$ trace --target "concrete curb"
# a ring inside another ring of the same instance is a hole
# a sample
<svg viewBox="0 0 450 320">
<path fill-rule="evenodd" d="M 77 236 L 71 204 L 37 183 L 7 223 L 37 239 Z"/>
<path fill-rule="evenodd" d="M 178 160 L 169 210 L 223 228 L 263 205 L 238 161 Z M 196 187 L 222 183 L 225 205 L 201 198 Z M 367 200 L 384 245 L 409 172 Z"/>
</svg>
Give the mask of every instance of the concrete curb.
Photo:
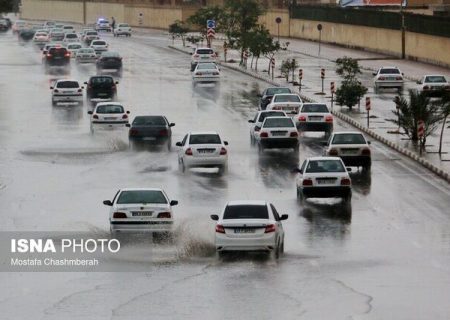
<svg viewBox="0 0 450 320">
<path fill-rule="evenodd" d="M 422 158 L 414 153 L 385 138 L 364 126 L 352 118 L 338 111 L 332 110 L 332 113 L 340 119 L 346 122 L 375 139 L 405 156 L 417 162 L 449 183 L 450 183 L 450 173 L 436 166 L 427 160 Z M 217 63 L 224 67 L 244 74 L 263 81 L 275 86 L 281 86 L 281 84 L 264 76 L 248 70 L 221 62 Z M 190 54 L 190 53 L 176 47 L 170 45 L 167 47 L 186 54 Z M 301 94 L 300 95 L 304 101 L 311 102 L 316 102 L 315 100 Z"/>
</svg>

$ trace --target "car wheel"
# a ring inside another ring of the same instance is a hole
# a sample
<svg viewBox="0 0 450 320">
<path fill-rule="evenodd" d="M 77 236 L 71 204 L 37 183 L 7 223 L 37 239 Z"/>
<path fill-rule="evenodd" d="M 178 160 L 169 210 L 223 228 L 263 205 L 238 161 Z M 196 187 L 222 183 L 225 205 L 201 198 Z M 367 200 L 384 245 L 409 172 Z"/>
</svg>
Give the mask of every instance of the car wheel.
<svg viewBox="0 0 450 320">
<path fill-rule="evenodd" d="M 270 252 L 270 255 L 274 260 L 278 260 L 280 256 L 280 244 L 277 244 L 275 248 Z"/>
<path fill-rule="evenodd" d="M 57 106 L 57 102 L 53 100 L 52 101 L 52 106 Z"/>
<path fill-rule="evenodd" d="M 261 154 L 265 153 L 264 152 L 264 147 L 260 144 L 258 144 L 258 152 Z"/>
<path fill-rule="evenodd" d="M 225 174 L 227 171 L 227 166 L 225 165 L 221 165 L 223 166 L 219 166 L 219 169 L 218 174 L 221 175 Z"/>
<path fill-rule="evenodd" d="M 90 130 L 91 135 L 95 134 L 94 133 L 94 130 L 92 126 L 91 125 Z"/>
<path fill-rule="evenodd" d="M 380 87 L 376 86 L 374 88 L 374 93 L 377 94 L 379 93 L 379 88 Z"/>
<path fill-rule="evenodd" d="M 250 142 L 253 147 L 255 144 L 255 140 L 253 135 L 250 135 Z"/>
<path fill-rule="evenodd" d="M 217 251 L 216 253 L 217 257 L 219 260 L 223 260 L 223 257 L 224 259 L 226 253 L 223 251 Z"/>
<path fill-rule="evenodd" d="M 196 64 L 191 64 L 190 71 L 193 72 L 194 71 L 196 66 L 194 65 Z"/>
<path fill-rule="evenodd" d="M 171 148 L 172 142 L 170 138 L 167 143 L 167 147 L 166 145 L 167 149 L 167 151 L 170 152 L 171 150 Z"/>
<path fill-rule="evenodd" d="M 305 202 L 305 198 L 302 192 L 302 191 L 297 188 L 297 198 L 300 204 L 303 206 Z"/>
<path fill-rule="evenodd" d="M 284 240 L 283 240 L 280 247 L 280 254 L 284 254 Z"/>
<path fill-rule="evenodd" d="M 182 173 L 185 173 L 186 169 L 185 165 L 182 159 L 181 158 L 180 165 L 180 169 Z"/>
<path fill-rule="evenodd" d="M 299 151 L 299 144 L 298 144 L 293 147 L 295 148 L 293 148 L 295 153 L 298 153 Z"/>
<path fill-rule="evenodd" d="M 371 167 L 371 162 L 368 162 L 366 165 L 362 166 L 363 170 L 366 171 L 370 171 Z"/>
</svg>

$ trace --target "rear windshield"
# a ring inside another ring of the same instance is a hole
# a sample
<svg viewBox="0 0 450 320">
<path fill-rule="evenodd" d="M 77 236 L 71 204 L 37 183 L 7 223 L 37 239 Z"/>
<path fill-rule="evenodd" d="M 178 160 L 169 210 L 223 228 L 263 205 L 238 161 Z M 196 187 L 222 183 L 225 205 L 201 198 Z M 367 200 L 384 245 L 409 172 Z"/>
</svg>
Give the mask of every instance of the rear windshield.
<svg viewBox="0 0 450 320">
<path fill-rule="evenodd" d="M 65 48 L 55 48 L 53 47 L 49 49 L 49 53 L 52 55 L 58 56 L 62 56 L 66 54 L 67 53 L 67 49 Z"/>
<path fill-rule="evenodd" d="M 198 64 L 197 69 L 200 70 L 212 69 L 216 69 L 216 65 L 212 63 L 200 63 L 202 64 Z"/>
<path fill-rule="evenodd" d="M 143 117 L 136 117 L 133 122 L 133 125 L 138 125 L 157 126 L 164 126 L 167 124 L 164 118 L 160 116 L 147 116 Z"/>
<path fill-rule="evenodd" d="M 103 114 L 117 114 L 124 113 L 124 109 L 122 106 L 118 105 L 101 105 L 103 106 L 98 106 L 96 110 L 96 113 Z"/>
<path fill-rule="evenodd" d="M 308 165 L 305 171 L 307 173 L 312 173 L 331 172 L 345 172 L 345 169 L 340 160 L 314 160 L 313 161 L 309 161 Z"/>
<path fill-rule="evenodd" d="M 196 53 L 199 54 L 213 54 L 214 51 L 211 49 L 197 49 Z"/>
<path fill-rule="evenodd" d="M 93 77 L 95 78 L 91 78 L 91 84 L 97 85 L 98 84 L 111 84 L 113 83 L 113 79 L 110 77 Z"/>
<path fill-rule="evenodd" d="M 66 33 L 66 38 L 78 38 L 78 36 L 74 33 L 68 33 L 67 35 Z"/>
<path fill-rule="evenodd" d="M 360 134 L 355 133 L 355 134 L 350 133 L 348 134 L 338 134 L 334 135 L 332 142 L 332 144 L 366 144 L 365 138 Z"/>
<path fill-rule="evenodd" d="M 55 29 L 57 28 L 51 30 L 53 31 L 50 32 L 55 33 L 61 33 L 64 31 L 61 29 Z"/>
<path fill-rule="evenodd" d="M 85 48 L 81 48 L 79 51 L 79 53 L 95 53 L 95 51 L 93 49 L 89 48 L 90 49 Z"/>
<path fill-rule="evenodd" d="M 153 190 L 136 190 L 134 191 L 123 191 L 120 195 L 117 201 L 117 204 L 131 204 L 135 203 L 144 204 L 148 203 L 163 204 L 167 204 L 167 200 L 164 195 L 161 191 Z"/>
<path fill-rule="evenodd" d="M 264 128 L 273 128 L 290 127 L 294 127 L 294 124 L 291 118 L 286 117 L 282 118 L 277 118 L 267 118 L 264 123 Z"/>
<path fill-rule="evenodd" d="M 265 112 L 261 113 L 259 117 L 258 122 L 263 122 L 266 117 L 281 116 L 285 116 L 285 113 L 280 111 L 271 111 L 269 112 Z"/>
<path fill-rule="evenodd" d="M 221 140 L 218 134 L 203 134 L 201 135 L 191 135 L 189 140 L 189 144 L 221 144 Z"/>
<path fill-rule="evenodd" d="M 400 71 L 398 69 L 394 68 L 385 68 L 380 70 L 380 74 L 400 74 Z"/>
<path fill-rule="evenodd" d="M 301 102 L 300 98 L 296 95 L 278 95 L 280 96 L 275 96 L 275 98 L 274 102 Z"/>
<path fill-rule="evenodd" d="M 304 105 L 301 111 L 301 112 L 306 113 L 328 113 L 329 111 L 326 105 L 322 104 L 306 104 L 308 105 Z"/>
<path fill-rule="evenodd" d="M 223 219 L 268 219 L 268 213 L 267 206 L 263 205 L 232 205 L 226 207 L 224 213 Z"/>
<path fill-rule="evenodd" d="M 97 35 L 99 34 L 95 31 L 90 31 L 85 34 L 87 35 Z"/>
<path fill-rule="evenodd" d="M 115 52 L 103 52 L 101 56 L 104 57 L 119 58 L 120 58 L 120 57 L 119 53 Z"/>
<path fill-rule="evenodd" d="M 79 87 L 79 83 L 76 81 L 64 81 L 62 82 L 58 82 L 57 84 L 57 88 L 77 88 Z"/>
<path fill-rule="evenodd" d="M 425 78 L 425 82 L 430 83 L 444 83 L 446 82 L 446 78 L 443 76 L 428 76 Z"/>
<path fill-rule="evenodd" d="M 74 29 L 73 26 L 64 26 L 63 29 Z"/>
<path fill-rule="evenodd" d="M 95 41 L 91 44 L 96 45 L 106 45 L 106 42 L 104 41 Z"/>
<path fill-rule="evenodd" d="M 291 90 L 288 88 L 271 88 L 267 89 L 266 95 L 271 95 L 287 93 L 291 93 Z"/>
<path fill-rule="evenodd" d="M 82 46 L 78 44 L 69 44 L 68 47 L 68 49 L 80 49 Z"/>
</svg>

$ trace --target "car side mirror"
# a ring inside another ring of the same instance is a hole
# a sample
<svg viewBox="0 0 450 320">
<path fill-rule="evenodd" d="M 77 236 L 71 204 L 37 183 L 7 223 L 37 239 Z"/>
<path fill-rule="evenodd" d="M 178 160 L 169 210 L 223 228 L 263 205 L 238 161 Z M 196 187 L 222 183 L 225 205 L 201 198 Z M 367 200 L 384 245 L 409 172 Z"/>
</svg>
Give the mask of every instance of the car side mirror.
<svg viewBox="0 0 450 320">
<path fill-rule="evenodd" d="M 131 124 L 128 123 L 127 122 L 126 127 L 131 127 Z"/>
<path fill-rule="evenodd" d="M 372 75 L 375 76 L 377 75 L 377 72 L 373 72 Z"/>
<path fill-rule="evenodd" d="M 92 115 L 93 113 L 93 111 L 87 111 L 87 115 L 88 114 Z"/>
<path fill-rule="evenodd" d="M 293 169 L 292 172 L 298 173 L 302 173 L 302 169 L 301 168 L 297 168 L 297 167 Z"/>
<path fill-rule="evenodd" d="M 256 96 L 260 98 L 262 98 L 262 94 L 257 94 Z"/>
<path fill-rule="evenodd" d="M 370 146 L 371 142 L 371 141 L 367 141 L 367 142 Z"/>
<path fill-rule="evenodd" d="M 180 142 L 176 142 L 176 144 L 175 145 L 179 147 L 183 146 L 182 145 L 182 143 Z"/>
<path fill-rule="evenodd" d="M 81 89 L 84 89 L 84 86 L 81 86 Z"/>
<path fill-rule="evenodd" d="M 130 111 L 126 111 L 127 114 L 130 114 Z"/>
<path fill-rule="evenodd" d="M 174 127 L 175 125 L 175 123 L 169 123 L 169 127 Z"/>
<path fill-rule="evenodd" d="M 224 145 L 228 145 L 229 144 L 228 141 L 224 141 Z"/>
<path fill-rule="evenodd" d="M 256 122 L 252 119 L 247 121 L 250 123 L 254 123 Z"/>
<path fill-rule="evenodd" d="M 52 86 L 49 88 L 53 90 L 55 88 Z"/>
<path fill-rule="evenodd" d="M 322 146 L 328 146 L 328 142 L 327 141 L 323 141 L 321 142 Z"/>
<path fill-rule="evenodd" d="M 112 206 L 114 204 L 109 200 L 105 200 L 104 199 L 103 204 L 108 206 Z"/>
<path fill-rule="evenodd" d="M 118 82 L 117 80 L 115 83 L 116 85 L 120 83 Z"/>
<path fill-rule="evenodd" d="M 346 170 L 349 172 L 353 171 L 352 170 L 352 168 L 350 167 L 346 167 Z"/>
<path fill-rule="evenodd" d="M 89 82 L 85 82 L 83 83 L 87 85 L 88 83 Z"/>
<path fill-rule="evenodd" d="M 420 80 L 415 83 L 419 84 L 422 84 L 422 82 Z"/>
<path fill-rule="evenodd" d="M 170 206 L 174 206 L 178 205 L 178 201 L 177 200 L 173 200 L 171 201 L 170 202 Z"/>
<path fill-rule="evenodd" d="M 282 220 L 287 220 L 289 216 L 287 215 L 289 214 L 282 214 L 280 218 L 280 222 Z"/>
<path fill-rule="evenodd" d="M 219 220 L 219 216 L 214 214 L 215 215 L 210 215 L 211 219 L 214 221 L 218 221 Z"/>
</svg>

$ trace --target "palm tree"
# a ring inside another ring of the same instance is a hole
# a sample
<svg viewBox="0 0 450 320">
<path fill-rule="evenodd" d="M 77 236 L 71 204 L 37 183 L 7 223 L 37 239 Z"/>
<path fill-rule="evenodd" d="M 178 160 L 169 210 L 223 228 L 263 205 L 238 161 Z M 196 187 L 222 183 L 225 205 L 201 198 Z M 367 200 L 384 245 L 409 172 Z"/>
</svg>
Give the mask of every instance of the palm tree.
<svg viewBox="0 0 450 320">
<path fill-rule="evenodd" d="M 441 97 L 436 103 L 439 107 L 441 109 L 441 113 L 443 120 L 442 126 L 441 129 L 439 145 L 439 150 L 438 152 L 440 156 L 442 152 L 442 146 L 444 130 L 446 125 L 447 119 L 450 115 L 450 92 L 448 91 L 443 91 Z"/>
<path fill-rule="evenodd" d="M 406 135 L 414 142 L 418 142 L 419 139 L 417 131 L 418 127 L 418 123 L 420 120 L 424 121 L 424 135 L 421 144 L 422 149 L 425 146 L 426 138 L 436 130 L 438 123 L 442 118 L 442 114 L 438 105 L 432 102 L 427 94 L 409 89 L 409 102 L 402 96 L 395 97 L 394 101 L 398 107 L 393 113 L 397 116 L 397 120 L 389 120 L 402 127 Z"/>
</svg>

